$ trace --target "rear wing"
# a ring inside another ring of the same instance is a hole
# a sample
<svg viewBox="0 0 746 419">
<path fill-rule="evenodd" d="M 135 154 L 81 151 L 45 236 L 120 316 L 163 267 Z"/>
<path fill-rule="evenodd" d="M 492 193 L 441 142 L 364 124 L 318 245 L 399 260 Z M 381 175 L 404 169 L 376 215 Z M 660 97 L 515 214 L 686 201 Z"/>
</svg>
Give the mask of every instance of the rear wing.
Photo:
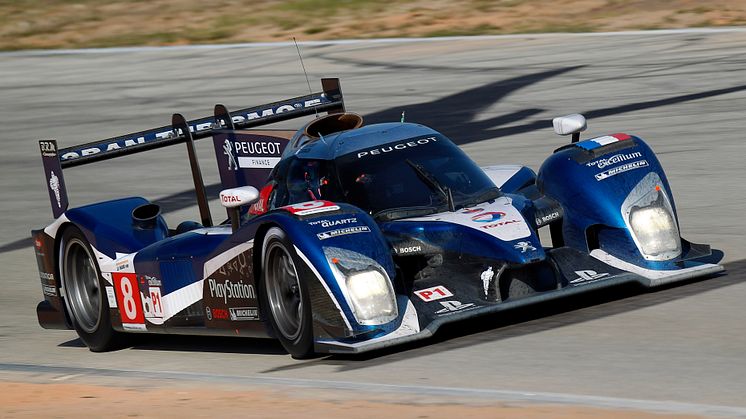
<svg viewBox="0 0 746 419">
<path fill-rule="evenodd" d="M 338 78 L 321 78 L 322 91 L 258 106 L 251 107 L 231 112 L 224 106 L 219 104 L 215 106 L 214 115 L 188 121 L 180 114 L 174 114 L 170 125 L 60 149 L 55 140 L 43 140 L 39 142 L 46 182 L 54 217 L 57 218 L 67 210 L 69 204 L 62 171 L 69 168 L 177 144 L 186 143 L 202 220 L 204 225 L 212 225 L 201 173 L 194 149 L 193 141 L 234 130 L 251 128 L 324 112 L 333 113 L 344 112 L 344 102 Z"/>
</svg>

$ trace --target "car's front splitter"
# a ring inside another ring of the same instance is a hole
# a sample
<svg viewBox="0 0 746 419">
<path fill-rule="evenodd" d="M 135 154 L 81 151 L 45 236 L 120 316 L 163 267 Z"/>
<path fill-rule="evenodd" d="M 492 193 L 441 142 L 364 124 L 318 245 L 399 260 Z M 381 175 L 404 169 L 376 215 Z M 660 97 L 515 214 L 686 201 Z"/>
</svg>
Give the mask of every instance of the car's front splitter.
<svg viewBox="0 0 746 419">
<path fill-rule="evenodd" d="M 606 277 L 598 280 L 585 282 L 581 285 L 571 286 L 544 292 L 512 301 L 508 300 L 497 303 L 473 306 L 455 310 L 436 317 L 424 328 L 419 327 L 418 316 L 412 301 L 408 300 L 401 326 L 389 334 L 357 342 L 344 342 L 330 339 L 316 340 L 315 349 L 319 353 L 342 354 L 350 354 L 367 352 L 429 338 L 444 324 L 461 321 L 530 305 L 559 299 L 592 291 L 633 283 L 637 283 L 647 288 L 660 286 L 699 277 L 705 277 L 723 271 L 723 266 L 714 264 L 701 264 L 677 270 L 665 271 L 639 270 L 644 268 L 619 264 L 607 257 L 601 258 L 602 254 L 591 254 L 596 258 L 618 268 L 639 271 L 634 273 L 628 272 Z"/>
</svg>

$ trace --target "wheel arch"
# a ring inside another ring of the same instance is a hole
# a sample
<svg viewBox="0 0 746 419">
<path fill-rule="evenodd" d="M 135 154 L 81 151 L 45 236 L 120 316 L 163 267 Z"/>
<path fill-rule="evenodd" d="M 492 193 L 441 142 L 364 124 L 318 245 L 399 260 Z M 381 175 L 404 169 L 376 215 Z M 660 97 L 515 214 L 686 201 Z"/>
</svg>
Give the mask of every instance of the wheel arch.
<svg viewBox="0 0 746 419">
<path fill-rule="evenodd" d="M 66 231 L 73 227 L 78 227 L 73 222 L 67 221 L 60 225 L 54 237 L 54 251 L 52 256 L 54 264 L 57 292 L 59 296 L 61 311 L 64 315 L 65 323 L 70 330 L 74 329 L 71 317 L 70 317 L 67 305 L 66 289 L 63 293 L 63 281 L 61 269 L 62 245 L 62 238 Z"/>
<path fill-rule="evenodd" d="M 264 215 L 260 226 L 257 226 L 254 235 L 254 250 L 255 276 L 257 283 L 261 283 L 263 256 L 260 251 L 265 246 L 266 234 L 270 228 L 277 227 L 283 230 L 294 249 L 304 268 L 308 270 L 308 283 L 312 299 L 311 303 L 314 313 L 316 338 L 343 338 L 369 332 L 379 327 L 359 324 L 355 318 L 350 304 L 329 264 L 324 248 L 334 247 L 355 252 L 360 252 L 377 262 L 387 273 L 392 282 L 396 276 L 390 252 L 390 248 L 378 226 L 369 215 L 358 208 L 345 204 L 338 204 L 341 208 L 335 213 L 328 215 L 314 215 L 310 217 L 296 216 L 288 211 L 278 210 Z M 336 228 L 333 226 L 325 227 L 317 222 L 321 219 L 330 218 L 335 219 L 354 217 L 356 226 L 363 226 L 368 234 L 349 236 L 319 238 L 325 231 Z M 260 287 L 259 292 L 265 291 Z"/>
<path fill-rule="evenodd" d="M 271 221 L 261 224 L 257 229 L 254 237 L 252 257 L 254 280 L 257 290 L 260 318 L 262 322 L 266 327 L 267 333 L 270 337 L 276 338 L 276 333 L 268 317 L 268 307 L 264 297 L 264 285 L 262 280 L 263 266 L 263 255 L 262 253 L 263 245 L 267 232 L 273 227 L 283 228 L 280 224 Z"/>
</svg>

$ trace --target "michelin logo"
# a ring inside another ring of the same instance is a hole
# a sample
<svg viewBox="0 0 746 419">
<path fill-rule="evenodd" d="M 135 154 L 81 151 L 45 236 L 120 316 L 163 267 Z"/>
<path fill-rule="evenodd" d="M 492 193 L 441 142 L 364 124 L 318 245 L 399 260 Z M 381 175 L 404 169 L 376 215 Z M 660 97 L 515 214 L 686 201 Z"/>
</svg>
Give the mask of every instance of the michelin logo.
<svg viewBox="0 0 746 419">
<path fill-rule="evenodd" d="M 55 171 L 51 171 L 51 173 L 49 181 L 49 186 L 52 191 L 53 191 L 57 202 L 58 208 L 61 208 L 61 201 L 60 184 L 59 179 L 54 172 Z"/>
<path fill-rule="evenodd" d="M 602 172 L 595 175 L 596 181 L 601 181 L 621 173 L 648 166 L 648 162 L 645 160 L 641 160 L 622 165 Z"/>
<path fill-rule="evenodd" d="M 317 236 L 319 240 L 324 240 L 344 235 L 362 233 L 366 233 L 370 232 L 370 228 L 367 226 L 356 226 L 319 233 L 318 232 Z"/>
<path fill-rule="evenodd" d="M 254 307 L 229 307 L 230 316 L 230 320 L 235 321 L 259 320 L 258 308 Z"/>
</svg>

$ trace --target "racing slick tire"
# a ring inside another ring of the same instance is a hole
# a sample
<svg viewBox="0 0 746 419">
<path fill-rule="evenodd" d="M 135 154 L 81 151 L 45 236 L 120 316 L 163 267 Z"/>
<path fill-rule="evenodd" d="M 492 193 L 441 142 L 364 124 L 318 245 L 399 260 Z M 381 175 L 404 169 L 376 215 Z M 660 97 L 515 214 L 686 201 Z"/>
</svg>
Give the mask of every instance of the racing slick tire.
<svg viewBox="0 0 746 419">
<path fill-rule="evenodd" d="M 294 247 L 283 230 L 277 227 L 273 227 L 268 230 L 263 242 L 262 251 L 261 295 L 269 322 L 277 338 L 288 353 L 297 359 L 307 358 L 314 355 L 313 348 L 314 341 L 311 306 L 307 284 L 309 272 L 304 263 L 297 254 Z"/>
<path fill-rule="evenodd" d="M 63 231 L 60 246 L 59 271 L 65 298 L 65 305 L 73 326 L 83 343 L 93 352 L 101 352 L 119 348 L 124 340 L 122 334 L 112 330 L 108 299 L 104 297 L 104 288 L 99 267 L 91 247 L 84 235 L 76 226 L 70 226 Z"/>
</svg>

